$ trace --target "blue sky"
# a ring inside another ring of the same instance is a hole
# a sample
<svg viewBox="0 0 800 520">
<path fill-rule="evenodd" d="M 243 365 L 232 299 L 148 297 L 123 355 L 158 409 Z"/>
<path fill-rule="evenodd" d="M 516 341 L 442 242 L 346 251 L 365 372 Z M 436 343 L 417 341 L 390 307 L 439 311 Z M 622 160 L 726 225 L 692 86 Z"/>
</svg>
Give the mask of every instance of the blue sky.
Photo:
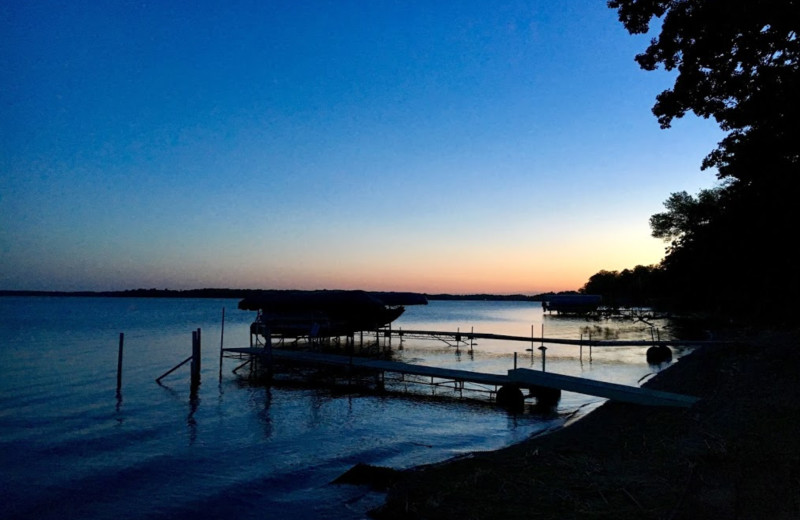
<svg viewBox="0 0 800 520">
<path fill-rule="evenodd" d="M 694 191 L 714 185 L 714 172 L 700 172 L 700 161 L 723 136 L 714 123 L 689 116 L 663 131 L 650 111 L 657 93 L 672 84 L 669 72 L 642 72 L 632 58 L 644 49 L 650 36 L 629 36 L 603 1 L 530 2 L 225 2 L 11 1 L 0 7 L 0 288 L 71 290 L 226 287 L 255 288 L 352 288 L 462 293 L 532 293 L 580 288 L 594 272 L 658 263 L 666 245 L 650 236 L 648 221 L 673 191 Z"/>
</svg>

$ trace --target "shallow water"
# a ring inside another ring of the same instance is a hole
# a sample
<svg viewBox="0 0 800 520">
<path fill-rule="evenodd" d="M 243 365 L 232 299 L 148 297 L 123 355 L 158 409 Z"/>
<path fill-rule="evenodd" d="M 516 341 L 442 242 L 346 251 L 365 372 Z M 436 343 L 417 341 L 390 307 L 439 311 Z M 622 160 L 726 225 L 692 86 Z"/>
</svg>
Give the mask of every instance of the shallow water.
<svg viewBox="0 0 800 520">
<path fill-rule="evenodd" d="M 207 517 L 260 518 L 277 514 L 289 518 L 360 518 L 383 498 L 359 487 L 328 484 L 358 462 L 402 468 L 444 460 L 471 451 L 497 449 L 562 424 L 568 418 L 597 406 L 603 400 L 565 392 L 555 412 L 511 415 L 492 406 L 457 398 L 446 389 L 437 389 L 433 400 L 431 387 L 413 385 L 398 396 L 335 393 L 323 389 L 262 386 L 232 372 L 238 361 L 225 358 L 220 372 L 219 347 L 246 346 L 253 313 L 236 310 L 236 300 L 0 297 L 0 518 L 160 518 Z M 566 338 L 578 338 L 581 334 L 614 335 L 627 339 L 650 339 L 650 327 L 643 323 L 595 321 L 544 315 L 536 302 L 455 302 L 433 301 L 429 305 L 409 307 L 393 328 L 531 335 Z M 454 347 L 437 340 L 410 340 L 392 343 L 398 360 L 502 374 L 512 366 L 515 351 L 520 365 L 541 369 L 540 344 L 480 340 L 472 349 Z M 548 345 L 546 365 L 548 371 L 631 384 L 652 373 L 642 347 L 597 349 L 580 357 L 577 346 Z M 202 383 L 194 399 L 190 394 L 188 364 L 156 384 L 155 379 L 190 355 L 192 330 L 201 329 L 203 340 Z M 125 332 L 121 396 L 115 394 L 119 332 Z M 669 337 L 667 323 L 659 323 L 661 338 Z M 222 308 L 225 312 L 224 339 L 222 335 Z"/>
</svg>

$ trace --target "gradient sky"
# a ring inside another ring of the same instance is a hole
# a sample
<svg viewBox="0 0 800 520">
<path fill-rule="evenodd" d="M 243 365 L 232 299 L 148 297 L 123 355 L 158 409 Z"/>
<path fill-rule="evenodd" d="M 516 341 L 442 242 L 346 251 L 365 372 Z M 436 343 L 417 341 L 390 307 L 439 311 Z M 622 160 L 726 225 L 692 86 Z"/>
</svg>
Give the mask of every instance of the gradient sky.
<svg viewBox="0 0 800 520">
<path fill-rule="evenodd" d="M 723 136 L 714 123 L 691 116 L 662 131 L 651 111 L 656 94 L 673 83 L 671 73 L 641 71 L 634 60 L 651 36 L 629 36 L 604 0 L 485 2 L 325 1 L 133 2 L 11 0 L 0 3 L 0 289 L 109 290 L 140 288 L 350 288 L 461 293 L 532 293 L 580 288 L 594 272 L 658 263 L 666 244 L 651 237 L 648 221 L 673 191 L 696 191 L 714 185 L 714 172 L 700 172 L 701 160 Z"/>
</svg>

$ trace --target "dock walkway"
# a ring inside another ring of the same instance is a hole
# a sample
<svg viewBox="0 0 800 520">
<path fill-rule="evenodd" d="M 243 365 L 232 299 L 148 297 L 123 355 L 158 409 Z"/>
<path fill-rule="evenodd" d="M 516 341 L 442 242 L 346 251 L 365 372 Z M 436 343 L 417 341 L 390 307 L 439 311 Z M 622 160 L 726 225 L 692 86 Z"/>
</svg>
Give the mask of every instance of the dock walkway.
<svg viewBox="0 0 800 520">
<path fill-rule="evenodd" d="M 603 340 L 594 339 L 590 337 L 579 339 L 553 338 L 529 336 L 519 336 L 488 333 L 414 330 L 393 329 L 382 329 L 381 334 L 402 337 L 451 338 L 456 341 L 466 341 L 474 339 L 484 339 L 538 343 L 573 345 L 580 346 L 605 347 L 640 346 L 651 346 L 655 344 L 667 344 L 673 346 L 699 346 L 724 343 L 716 340 Z"/>
<path fill-rule="evenodd" d="M 226 348 L 225 352 L 249 355 L 279 361 L 310 366 L 328 366 L 349 367 L 368 370 L 381 374 L 388 372 L 397 374 L 423 376 L 446 381 L 452 381 L 462 385 L 466 382 L 494 386 L 498 395 L 505 388 L 527 389 L 532 396 L 552 395 L 552 390 L 563 390 L 641 405 L 682 407 L 691 407 L 699 399 L 690 396 L 603 382 L 577 377 L 525 369 L 512 369 L 505 375 L 429 366 L 400 362 L 359 357 L 288 349 L 251 347 L 252 348 Z"/>
<path fill-rule="evenodd" d="M 531 384 L 605 398 L 618 401 L 644 405 L 665 406 L 690 407 L 700 399 L 696 397 L 680 394 L 587 379 L 527 369 L 514 369 L 508 371 L 510 380 L 522 386 Z"/>
</svg>

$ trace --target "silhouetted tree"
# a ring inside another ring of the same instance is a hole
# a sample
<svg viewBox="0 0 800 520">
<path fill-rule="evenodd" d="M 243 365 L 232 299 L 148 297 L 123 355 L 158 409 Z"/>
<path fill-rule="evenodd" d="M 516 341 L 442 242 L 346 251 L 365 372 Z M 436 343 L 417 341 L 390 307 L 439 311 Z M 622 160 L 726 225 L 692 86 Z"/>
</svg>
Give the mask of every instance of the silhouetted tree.
<svg viewBox="0 0 800 520">
<path fill-rule="evenodd" d="M 718 188 L 702 190 L 696 198 L 684 191 L 672 194 L 664 204 L 667 211 L 653 215 L 650 219 L 650 225 L 653 237 L 658 238 L 671 242 L 671 248 L 675 248 L 691 239 L 702 229 L 711 224 L 721 211 L 722 187 Z"/>
<path fill-rule="evenodd" d="M 598 294 L 602 296 L 604 304 L 612 307 L 649 306 L 654 305 L 661 294 L 656 285 L 658 268 L 654 266 L 646 266 L 638 265 L 632 270 L 626 269 L 621 272 L 602 270 L 591 277 L 580 291 L 585 294 Z"/>
<path fill-rule="evenodd" d="M 703 163 L 703 167 L 717 167 L 721 178 L 731 177 L 747 182 L 757 182 L 761 179 L 773 183 L 785 177 L 796 177 L 799 157 L 796 130 L 800 106 L 798 102 L 800 50 L 800 1 L 784 0 L 610 0 L 607 5 L 618 10 L 619 19 L 631 34 L 647 32 L 654 17 L 663 19 L 660 33 L 636 60 L 644 70 L 654 70 L 660 66 L 678 73 L 673 87 L 659 94 L 653 110 L 663 128 L 669 128 L 674 118 L 680 118 L 690 111 L 704 118 L 713 117 L 728 134 Z"/>
<path fill-rule="evenodd" d="M 728 134 L 703 161 L 702 168 L 716 168 L 722 187 L 701 191 L 696 198 L 684 192 L 673 193 L 665 204 L 667 211 L 651 217 L 653 235 L 671 242 L 661 266 L 667 292 L 674 300 L 731 315 L 792 316 L 800 309 L 796 296 L 800 286 L 792 244 L 797 215 L 795 205 L 800 193 L 800 141 L 796 129 L 800 107 L 800 40 L 800 2 L 792 0 L 754 2 L 747 0 L 610 0 L 608 6 L 617 9 L 620 20 L 631 33 L 646 33 L 654 19 L 661 19 L 660 33 L 636 60 L 646 71 L 662 67 L 678 72 L 673 87 L 658 95 L 653 111 L 664 129 L 689 111 L 705 118 L 713 117 Z"/>
</svg>

